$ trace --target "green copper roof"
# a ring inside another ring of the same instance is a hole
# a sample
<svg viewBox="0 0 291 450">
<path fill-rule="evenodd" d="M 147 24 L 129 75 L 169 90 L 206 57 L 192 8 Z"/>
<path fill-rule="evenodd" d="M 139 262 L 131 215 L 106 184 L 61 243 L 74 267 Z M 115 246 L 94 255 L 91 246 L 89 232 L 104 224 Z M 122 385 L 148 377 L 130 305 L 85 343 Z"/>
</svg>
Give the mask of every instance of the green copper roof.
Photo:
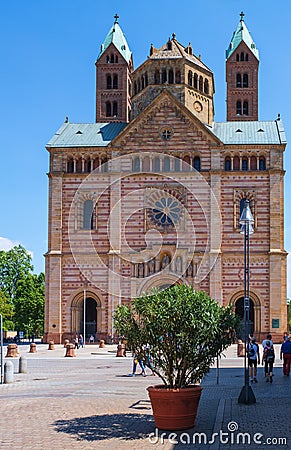
<svg viewBox="0 0 291 450">
<path fill-rule="evenodd" d="M 241 18 L 236 30 L 233 34 L 230 44 L 227 50 L 226 51 L 226 58 L 227 60 L 236 49 L 242 41 L 246 44 L 254 55 L 259 61 L 259 52 L 257 48 L 243 19 L 244 15 L 243 13 L 240 14 Z"/>
<path fill-rule="evenodd" d="M 106 37 L 102 45 L 101 44 L 101 49 L 97 59 L 98 60 L 109 46 L 112 43 L 128 63 L 131 57 L 131 52 L 127 43 L 125 36 L 118 23 L 118 15 L 115 15 L 115 20 L 114 24 L 111 28 Z"/>
<path fill-rule="evenodd" d="M 127 123 L 115 122 L 117 123 L 112 122 L 108 123 L 64 123 L 50 140 L 46 147 L 51 148 L 78 147 L 100 147 L 107 146 L 127 125 Z"/>
<path fill-rule="evenodd" d="M 224 144 L 232 145 L 247 144 L 286 144 L 286 137 L 282 121 L 279 119 L 272 121 L 249 121 L 217 122 L 213 123 L 213 127 L 208 127 Z"/>
</svg>

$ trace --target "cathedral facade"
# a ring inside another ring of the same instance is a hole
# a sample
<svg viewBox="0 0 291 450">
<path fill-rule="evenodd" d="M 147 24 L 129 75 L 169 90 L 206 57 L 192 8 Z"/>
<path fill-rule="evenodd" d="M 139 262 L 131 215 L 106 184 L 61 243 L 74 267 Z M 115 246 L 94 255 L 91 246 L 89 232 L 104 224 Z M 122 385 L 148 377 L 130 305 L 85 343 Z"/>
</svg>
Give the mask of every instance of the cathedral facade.
<svg viewBox="0 0 291 450">
<path fill-rule="evenodd" d="M 244 302 L 244 239 L 241 233 L 240 216 L 247 198 L 254 218 L 254 232 L 250 238 L 250 329 L 259 339 L 270 331 L 275 340 L 280 340 L 287 327 L 286 284 L 287 255 L 284 249 L 284 176 L 283 154 L 287 143 L 281 118 L 269 121 L 258 121 L 258 80 L 259 54 L 242 15 L 226 52 L 227 122 L 214 122 L 214 77 L 212 71 L 193 51 L 191 44 L 183 46 L 173 34 L 161 48 L 150 47 L 149 57 L 135 70 L 132 55 L 116 15 L 114 23 L 100 48 L 96 63 L 96 123 L 64 123 L 46 146 L 50 156 L 49 190 L 48 250 L 46 256 L 45 342 L 52 340 L 59 343 L 80 333 L 110 342 L 115 336 L 113 319 L 116 306 L 155 288 L 164 289 L 175 283 L 184 283 L 206 291 L 222 305 L 232 304 L 237 314 L 243 318 Z"/>
</svg>

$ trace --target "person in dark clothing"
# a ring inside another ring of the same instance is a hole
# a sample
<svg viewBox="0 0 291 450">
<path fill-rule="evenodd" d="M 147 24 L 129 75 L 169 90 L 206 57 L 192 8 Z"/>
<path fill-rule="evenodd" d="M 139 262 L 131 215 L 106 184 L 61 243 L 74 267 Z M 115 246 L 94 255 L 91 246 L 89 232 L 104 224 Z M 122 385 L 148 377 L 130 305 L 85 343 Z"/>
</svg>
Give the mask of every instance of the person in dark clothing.
<svg viewBox="0 0 291 450">
<path fill-rule="evenodd" d="M 265 367 L 265 372 L 266 382 L 268 382 L 272 383 L 273 381 L 273 366 L 275 359 L 275 355 L 274 348 L 270 340 L 267 340 L 263 349 L 262 366 L 264 363 Z"/>
<path fill-rule="evenodd" d="M 291 358 L 291 336 L 289 336 L 288 340 L 287 340 L 281 345 L 280 358 L 282 361 L 282 355 L 283 357 L 283 374 L 287 376 L 289 376 L 290 372 Z"/>
</svg>

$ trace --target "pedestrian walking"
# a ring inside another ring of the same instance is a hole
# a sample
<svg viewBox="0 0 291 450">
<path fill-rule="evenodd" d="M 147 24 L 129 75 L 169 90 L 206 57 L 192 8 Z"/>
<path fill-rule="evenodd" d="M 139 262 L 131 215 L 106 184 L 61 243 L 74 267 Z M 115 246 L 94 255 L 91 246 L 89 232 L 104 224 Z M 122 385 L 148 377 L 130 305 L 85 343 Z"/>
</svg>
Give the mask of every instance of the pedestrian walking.
<svg viewBox="0 0 291 450">
<path fill-rule="evenodd" d="M 79 341 L 80 347 L 84 348 L 84 340 L 82 334 L 80 334 L 79 337 Z"/>
<path fill-rule="evenodd" d="M 133 354 L 133 366 L 132 373 L 128 375 L 135 378 L 136 373 L 137 365 L 139 365 L 142 371 L 141 373 L 145 378 L 146 374 L 145 367 L 143 362 L 141 356 L 138 351 L 135 351 Z"/>
<path fill-rule="evenodd" d="M 76 334 L 74 341 L 74 347 L 75 349 L 79 349 L 79 342 L 78 337 Z"/>
<path fill-rule="evenodd" d="M 288 340 L 286 340 L 282 343 L 280 353 L 280 358 L 282 361 L 282 355 L 283 357 L 283 374 L 287 376 L 289 376 L 290 372 L 291 356 L 291 335 L 290 337 L 289 335 Z"/>
<path fill-rule="evenodd" d="M 272 336 L 271 334 L 267 334 L 266 340 L 265 338 L 262 342 L 263 351 L 266 346 L 267 342 L 270 342 L 270 345 L 273 346 Z"/>
<path fill-rule="evenodd" d="M 262 364 L 263 365 L 264 364 L 265 373 L 266 381 L 272 383 L 273 381 L 273 367 L 275 359 L 275 355 L 274 348 L 270 340 L 267 340 L 265 345 L 263 349 Z"/>
<path fill-rule="evenodd" d="M 257 366 L 260 362 L 259 346 L 256 342 L 256 341 L 255 337 L 251 337 L 251 339 L 247 346 L 248 365 L 249 369 L 250 381 L 253 382 L 257 383 Z"/>
</svg>

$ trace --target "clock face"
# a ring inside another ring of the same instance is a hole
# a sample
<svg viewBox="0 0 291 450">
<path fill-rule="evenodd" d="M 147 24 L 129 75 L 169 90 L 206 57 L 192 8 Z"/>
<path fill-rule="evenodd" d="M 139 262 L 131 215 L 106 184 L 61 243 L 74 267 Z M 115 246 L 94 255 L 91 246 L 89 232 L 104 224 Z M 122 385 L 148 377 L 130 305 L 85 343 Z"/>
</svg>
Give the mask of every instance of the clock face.
<svg viewBox="0 0 291 450">
<path fill-rule="evenodd" d="M 203 108 L 202 104 L 198 101 L 195 101 L 194 104 L 194 108 L 196 111 L 197 112 L 201 112 Z"/>
</svg>

